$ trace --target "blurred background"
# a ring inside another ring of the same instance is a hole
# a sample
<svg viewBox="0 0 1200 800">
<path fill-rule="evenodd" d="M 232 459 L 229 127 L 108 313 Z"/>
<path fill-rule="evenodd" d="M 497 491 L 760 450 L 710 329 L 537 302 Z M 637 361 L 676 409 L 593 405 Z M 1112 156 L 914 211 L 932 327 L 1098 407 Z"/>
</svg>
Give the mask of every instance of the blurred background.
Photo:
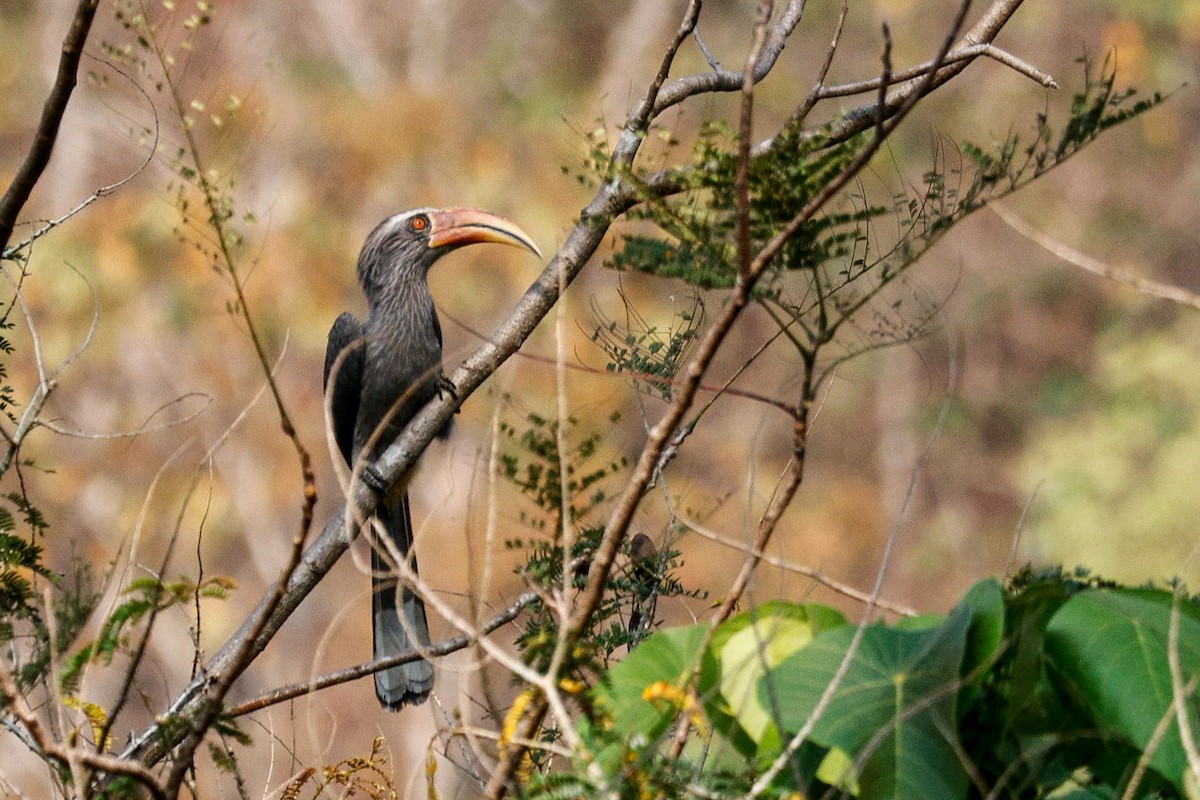
<svg viewBox="0 0 1200 800">
<path fill-rule="evenodd" d="M 1197 315 L 1066 264 L 986 209 L 958 227 L 916 266 L 910 281 L 944 308 L 933 336 L 851 361 L 830 381 L 812 431 L 805 483 L 773 544 L 771 553 L 868 590 L 890 532 L 900 536 L 883 595 L 908 607 L 943 612 L 973 582 L 1029 563 L 1079 565 L 1124 582 L 1200 576 L 1194 561 L 1200 505 L 1200 330 Z M 660 0 L 446 0 L 262 3 L 228 0 L 206 10 L 181 1 L 118 8 L 155 19 L 206 165 L 227 187 L 244 240 L 236 259 L 290 411 L 319 471 L 318 527 L 338 508 L 339 491 L 324 438 L 320 384 L 326 332 L 340 311 L 365 311 L 353 266 L 364 236 L 384 216 L 413 206 L 472 205 L 510 216 L 552 254 L 591 195 L 574 177 L 597 131 L 613 132 L 655 71 L 685 3 Z M 168 575 L 228 575 L 240 586 L 230 600 L 206 605 L 199 640 L 210 653 L 234 630 L 284 563 L 302 502 L 299 465 L 268 396 L 228 280 L 204 256 L 204 226 L 180 221 L 177 156 L 185 137 L 153 67 L 115 66 L 110 47 L 150 57 L 103 2 L 58 146 L 26 218 L 56 218 L 95 190 L 133 173 L 149 154 L 158 113 L 159 149 L 145 170 L 35 245 L 25 289 L 46 365 L 60 364 L 94 331 L 89 345 L 64 372 L 44 415 L 66 434 L 40 430 L 21 451 L 33 464 L 7 474 L 5 493 L 23 487 L 48 518 L 48 563 L 61 571 L 79 556 L 102 570 L 116 558 L 124 580 L 158 570 L 174 531 L 179 537 Z M 1049 176 L 1004 202 L 1004 209 L 1060 244 L 1135 275 L 1200 292 L 1200 98 L 1200 4 L 1186 0 L 1028 0 L 997 43 L 1055 76 L 1061 88 L 1049 91 L 997 63 L 981 60 L 918 109 L 864 181 L 869 189 L 918 182 L 936 153 L 1028 130 L 1040 112 L 1061 123 L 1082 80 L 1081 55 L 1117 60 L 1117 85 L 1173 94 L 1161 107 L 1107 135 Z M 606 270 L 599 255 L 520 354 L 465 403 L 453 437 L 429 450 L 413 490 L 422 574 L 459 607 L 501 608 L 523 589 L 501 540 L 532 535 L 529 500 L 486 474 L 494 423 L 558 413 L 554 358 L 564 352 L 573 436 L 602 435 L 601 461 L 633 456 L 661 406 L 603 370 L 608 359 L 590 339 L 601 317 L 624 319 L 626 301 L 658 326 L 692 301 L 684 285 Z M 436 703 L 397 716 L 378 711 L 368 680 L 340 686 L 255 716 L 243 765 L 255 791 L 277 791 L 298 768 L 368 753 L 374 735 L 386 735 L 399 788 L 420 790 L 422 752 L 458 706 L 475 717 L 479 665 L 464 655 L 444 662 Z M 684 585 L 722 597 L 740 560 L 730 545 L 747 540 L 788 455 L 790 422 L 767 405 L 725 397 L 671 473 L 668 491 L 677 510 L 727 541 L 679 536 Z M 234 691 L 235 700 L 369 658 L 369 585 L 358 546 L 303 605 Z M 7 0 L 0 7 L 0 178 L 8 182 L 30 141 L 74 3 Z M 514 249 L 472 248 L 440 263 L 431 278 L 452 366 L 505 315 L 541 266 Z M 855 2 L 830 81 L 866 79 L 878 71 L 881 22 L 890 24 L 898 67 L 931 58 L 955 5 L 947 0 Z M 786 118 L 809 84 L 831 36 L 837 2 L 815 0 L 758 100 L 756 123 L 763 136 Z M 186 618 L 159 625 L 127 724 L 140 726 L 187 682 L 191 648 Z M 755 3 L 706 4 L 700 32 L 722 64 L 742 63 Z M 734 118 L 734 99 L 704 98 L 663 119 L 683 143 L 648 142 L 657 159 L 682 159 L 701 122 Z M 821 599 L 854 614 L 856 605 L 784 570 L 761 569 L 747 598 Z M 724 377 L 771 331 L 768 317 L 750 312 L 713 374 Z M 37 379 L 31 335 L 19 320 L 7 379 L 21 400 Z M 786 398 L 799 364 L 784 354 L 737 385 Z M 4 780 L 38 797 L 44 776 L 18 768 L 24 749 L 11 736 L 0 740 Z M 663 502 L 649 499 L 638 527 L 661 543 L 668 532 Z M 660 605 L 668 622 L 685 623 L 707 612 L 701 600 Z M 675 74 L 704 70 L 703 57 L 688 44 Z M 97 671 L 82 692 L 102 702 L 112 682 Z M 183 23 L 197 12 L 211 17 L 192 35 Z M 434 637 L 455 631 L 435 619 Z M 456 786 L 455 766 L 438 778 Z"/>
</svg>

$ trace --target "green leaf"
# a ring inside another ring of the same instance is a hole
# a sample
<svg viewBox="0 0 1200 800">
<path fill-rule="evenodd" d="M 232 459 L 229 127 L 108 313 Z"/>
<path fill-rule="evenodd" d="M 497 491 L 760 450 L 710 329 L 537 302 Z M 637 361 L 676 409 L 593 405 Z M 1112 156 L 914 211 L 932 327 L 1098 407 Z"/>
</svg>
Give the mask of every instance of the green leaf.
<svg viewBox="0 0 1200 800">
<path fill-rule="evenodd" d="M 608 718 L 607 731 L 617 740 L 637 749 L 654 742 L 663 736 L 681 709 L 682 703 L 647 698 L 648 691 L 657 686 L 674 687 L 681 690 L 689 683 L 700 661 L 700 650 L 710 628 L 706 623 L 686 627 L 668 629 L 649 636 L 623 661 L 607 672 L 604 680 L 594 691 L 595 707 Z M 585 741 L 601 743 L 600 733 L 586 717 L 580 722 Z M 596 756 L 597 760 L 607 764 L 620 755 L 618 747 L 601 745 L 604 752 Z"/>
<path fill-rule="evenodd" d="M 967 776 L 956 753 L 955 708 L 963 659 L 974 614 L 968 603 L 961 603 L 940 626 L 918 630 L 898 630 L 878 624 L 866 628 L 847 670 L 811 733 L 812 740 L 826 747 L 842 749 L 862 768 L 858 776 L 841 776 L 841 780 L 858 778 L 861 798 L 919 798 L 926 800 L 966 797 Z M 855 636 L 856 628 L 844 626 L 820 635 L 760 681 L 760 698 L 775 697 L 779 711 L 779 724 L 792 734 L 804 726 L 836 674 Z"/>
<path fill-rule="evenodd" d="M 1005 636 L 1005 620 L 1006 612 L 1004 594 L 998 582 L 991 577 L 977 583 L 968 590 L 961 602 L 971 608 L 973 612 L 966 656 L 962 670 L 964 675 L 990 662 L 998 656 Z"/>
<path fill-rule="evenodd" d="M 1002 705 L 996 725 L 1000 730 L 1013 731 L 1025 736 L 1070 729 L 1069 712 L 1060 695 L 1046 678 L 1046 658 L 1044 650 L 1045 629 L 1050 620 L 1075 592 L 1084 590 L 1084 585 L 1076 585 L 1072 579 L 1059 573 L 1037 576 L 1023 573 L 1018 576 L 1019 581 L 1028 580 L 1008 602 L 1007 626 L 1009 641 L 1003 669 L 1005 680 L 1000 690 Z"/>
<path fill-rule="evenodd" d="M 716 726 L 744 756 L 750 756 L 766 747 L 778 752 L 779 737 L 770 705 L 764 705 L 757 690 L 759 682 L 767 672 L 810 643 L 818 633 L 848 624 L 845 617 L 835 610 L 822 605 L 770 602 L 732 618 L 718 628 L 706 655 L 706 670 L 701 689 L 704 696 L 713 698 L 708 705 L 709 714 Z"/>
<path fill-rule="evenodd" d="M 1172 593 L 1161 590 L 1127 590 L 1095 589 L 1073 596 L 1051 619 L 1046 632 L 1046 651 L 1057 673 L 1090 708 L 1097 724 L 1105 730 L 1121 734 L 1140 748 L 1145 748 L 1173 702 L 1172 683 L 1167 654 L 1168 633 L 1174 600 Z M 1179 604 L 1179 655 L 1184 683 L 1200 673 L 1200 610 L 1185 600 Z M 1182 793 L 1188 767 L 1177 723 L 1173 723 L 1150 757 L 1150 764 Z M 1194 694 L 1186 705 L 1193 732 L 1200 732 L 1200 716 Z"/>
</svg>

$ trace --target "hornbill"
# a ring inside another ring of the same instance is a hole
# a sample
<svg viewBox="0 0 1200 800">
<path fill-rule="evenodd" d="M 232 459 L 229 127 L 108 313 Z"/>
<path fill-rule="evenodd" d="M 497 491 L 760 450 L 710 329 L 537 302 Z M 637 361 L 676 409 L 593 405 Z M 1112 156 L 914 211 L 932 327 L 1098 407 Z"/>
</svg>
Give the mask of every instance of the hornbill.
<svg viewBox="0 0 1200 800">
<path fill-rule="evenodd" d="M 514 245 L 541 255 L 527 234 L 508 220 L 480 210 L 454 208 L 441 210 L 425 208 L 395 214 L 378 225 L 367 238 L 357 262 L 358 277 L 369 308 L 364 323 L 347 311 L 337 318 L 328 336 L 324 381 L 335 441 L 350 467 L 362 462 L 362 479 L 380 495 L 373 528 L 387 539 L 373 542 L 371 549 L 374 657 L 378 658 L 430 645 L 424 602 L 395 577 L 395 557 L 409 558 L 414 572 L 417 564 L 412 552 L 412 526 L 405 478 L 389 488 L 372 466 L 417 412 L 434 396 L 455 389 L 442 374 L 442 334 L 427 280 L 428 270 L 444 255 L 465 245 L 489 242 Z M 375 673 L 376 694 L 382 706 L 392 711 L 426 700 L 432 687 L 433 669 L 429 661 L 422 659 Z"/>
</svg>

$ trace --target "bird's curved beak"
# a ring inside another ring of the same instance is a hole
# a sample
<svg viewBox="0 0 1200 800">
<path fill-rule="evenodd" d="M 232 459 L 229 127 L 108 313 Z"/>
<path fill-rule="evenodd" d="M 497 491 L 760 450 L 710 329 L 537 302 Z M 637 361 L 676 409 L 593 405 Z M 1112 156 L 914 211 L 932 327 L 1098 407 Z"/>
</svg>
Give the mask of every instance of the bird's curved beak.
<svg viewBox="0 0 1200 800">
<path fill-rule="evenodd" d="M 448 247 L 452 248 L 479 243 L 494 243 L 511 245 L 527 249 L 540 258 L 542 254 L 527 233 L 510 221 L 494 214 L 476 209 L 452 208 L 429 212 L 431 227 L 428 244 L 433 248 Z"/>
</svg>

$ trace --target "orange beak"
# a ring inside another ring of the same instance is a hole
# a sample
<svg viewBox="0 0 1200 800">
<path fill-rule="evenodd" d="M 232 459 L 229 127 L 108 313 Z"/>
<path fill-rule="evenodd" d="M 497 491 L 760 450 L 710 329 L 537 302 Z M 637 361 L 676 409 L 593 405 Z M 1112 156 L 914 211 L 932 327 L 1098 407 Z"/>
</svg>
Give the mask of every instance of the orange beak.
<svg viewBox="0 0 1200 800">
<path fill-rule="evenodd" d="M 499 216 L 480 210 L 464 208 L 452 208 L 430 212 L 431 229 L 429 239 L 432 248 L 455 247 L 479 243 L 494 243 L 515 246 L 529 250 L 540 258 L 542 254 L 527 233 L 510 221 Z"/>
</svg>

